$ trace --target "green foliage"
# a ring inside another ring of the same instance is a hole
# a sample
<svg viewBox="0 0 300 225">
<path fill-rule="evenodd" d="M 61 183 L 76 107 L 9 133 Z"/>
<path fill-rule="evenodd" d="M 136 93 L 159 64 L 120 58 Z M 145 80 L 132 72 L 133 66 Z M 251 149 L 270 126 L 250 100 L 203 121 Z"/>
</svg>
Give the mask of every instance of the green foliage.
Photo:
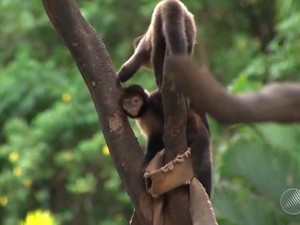
<svg viewBox="0 0 300 225">
<path fill-rule="evenodd" d="M 299 126 L 291 126 L 291 127 L 275 125 L 261 125 L 253 127 L 250 131 L 245 132 L 241 132 L 230 141 L 220 163 L 220 175 L 223 179 L 215 190 L 214 200 L 217 211 L 219 211 L 221 218 L 224 217 L 232 223 L 236 223 L 241 220 L 245 224 L 288 224 L 294 221 L 300 221 L 300 216 L 290 217 L 283 212 L 280 207 L 280 198 L 284 191 L 292 187 L 299 187 L 300 156 L 298 152 L 297 146 L 292 146 L 300 139 L 297 138 L 300 134 Z"/>
<path fill-rule="evenodd" d="M 11 225 L 27 222 L 27 218 L 44 218 L 49 222 L 55 216 L 58 224 L 92 224 L 115 225 L 128 223 L 132 209 L 128 197 L 112 164 L 105 141 L 99 129 L 99 122 L 89 93 L 70 55 L 60 39 L 53 29 L 42 7 L 41 1 L 18 1 L 0 0 L 0 69 L 0 224 Z M 297 55 L 300 50 L 299 33 L 300 0 L 231 0 L 227 1 L 217 0 L 183 1 L 195 15 L 198 26 L 198 36 L 207 46 L 209 62 L 214 74 L 233 93 L 255 91 L 270 81 L 298 80 L 299 62 Z M 222 125 L 210 118 L 215 163 L 213 202 L 220 225 L 267 225 L 298 224 L 300 220 L 299 216 L 289 216 L 282 211 L 279 202 L 281 194 L 287 189 L 293 187 L 300 188 L 299 165 L 300 156 L 298 151 L 300 131 L 299 125 L 283 126 L 272 124 L 264 124 L 248 126 L 240 125 Z M 123 0 L 97 0 L 91 1 L 80 0 L 76 1 L 85 17 L 100 34 L 106 45 L 116 69 L 133 53 L 132 40 L 144 32 L 149 23 L 151 13 L 157 1 L 145 0 L 141 1 Z M 128 84 L 139 83 L 151 91 L 155 88 L 152 71 L 140 70 Z M 145 141 L 134 127 L 140 142 L 144 145 Z"/>
</svg>

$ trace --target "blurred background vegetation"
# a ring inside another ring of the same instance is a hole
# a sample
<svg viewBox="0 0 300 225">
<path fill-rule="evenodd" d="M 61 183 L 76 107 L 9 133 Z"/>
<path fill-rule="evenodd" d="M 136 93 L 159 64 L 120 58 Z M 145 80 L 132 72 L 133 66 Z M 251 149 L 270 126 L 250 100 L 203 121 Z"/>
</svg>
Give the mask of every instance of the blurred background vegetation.
<svg viewBox="0 0 300 225">
<path fill-rule="evenodd" d="M 113 225 L 127 224 L 132 211 L 131 204 L 111 161 L 107 147 L 103 138 L 91 98 L 79 73 L 70 55 L 50 24 L 40 1 L 30 1 L 0 0 L 0 183 L 0 225 L 32 224 Z M 233 93 L 256 90 L 267 83 L 274 81 L 299 80 L 300 26 L 300 0 L 187 0 L 183 1 L 194 14 L 198 25 L 198 39 L 204 41 L 209 55 L 209 63 L 214 74 Z M 280 197 L 284 191 L 291 187 L 300 188 L 300 125 L 259 124 L 251 125 L 223 125 L 210 118 L 210 123 L 213 140 L 214 164 L 214 187 L 212 199 L 220 225 L 293 225 L 300 224 L 300 216 L 288 216 L 280 207 Z M 151 12 L 158 1 L 148 0 L 77 0 L 83 14 L 102 37 L 112 58 L 115 68 L 119 67 L 133 51 L 131 43 L 134 37 L 144 32 L 149 23 Z M 139 83 L 150 90 L 154 88 L 153 76 L 148 71 L 142 70 L 128 83 Z M 146 143 L 135 128 L 141 144 Z"/>
</svg>

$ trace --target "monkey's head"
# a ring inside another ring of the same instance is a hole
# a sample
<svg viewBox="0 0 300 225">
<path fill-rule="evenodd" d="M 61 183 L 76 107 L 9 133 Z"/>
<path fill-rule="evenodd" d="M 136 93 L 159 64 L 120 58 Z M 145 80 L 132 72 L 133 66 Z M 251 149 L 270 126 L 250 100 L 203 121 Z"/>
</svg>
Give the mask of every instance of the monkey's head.
<svg viewBox="0 0 300 225">
<path fill-rule="evenodd" d="M 122 107 L 125 112 L 129 117 L 134 118 L 139 118 L 142 113 L 145 107 L 145 103 L 148 97 L 147 93 L 145 91 L 141 86 L 137 85 L 132 85 L 124 89 L 124 93 L 122 97 Z"/>
</svg>

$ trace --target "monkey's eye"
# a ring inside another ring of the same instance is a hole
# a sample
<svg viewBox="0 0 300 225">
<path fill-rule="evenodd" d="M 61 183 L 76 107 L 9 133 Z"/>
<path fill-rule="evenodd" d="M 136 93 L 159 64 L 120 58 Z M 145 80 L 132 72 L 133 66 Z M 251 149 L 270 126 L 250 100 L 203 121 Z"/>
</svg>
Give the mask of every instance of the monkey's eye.
<svg viewBox="0 0 300 225">
<path fill-rule="evenodd" d="M 134 103 L 139 103 L 139 98 L 138 97 L 134 97 L 133 100 Z"/>
</svg>

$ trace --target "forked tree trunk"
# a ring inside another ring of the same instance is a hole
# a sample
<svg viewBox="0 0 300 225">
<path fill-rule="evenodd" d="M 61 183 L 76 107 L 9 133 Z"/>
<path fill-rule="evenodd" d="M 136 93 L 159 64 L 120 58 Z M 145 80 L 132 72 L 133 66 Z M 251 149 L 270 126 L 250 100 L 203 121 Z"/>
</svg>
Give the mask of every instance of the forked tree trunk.
<svg viewBox="0 0 300 225">
<path fill-rule="evenodd" d="M 115 73 L 108 53 L 101 39 L 90 25 L 83 17 L 73 0 L 42 0 L 46 11 L 50 19 L 56 30 L 61 36 L 72 55 L 77 65 L 90 92 L 95 105 L 102 128 L 103 133 L 108 146 L 115 166 L 119 174 L 133 204 L 140 224 L 152 224 L 152 198 L 146 192 L 141 170 L 138 162 L 142 162 L 143 152 L 138 144 L 126 117 L 121 108 L 119 102 L 122 91 L 121 87 L 117 81 Z M 184 188 L 180 188 L 167 194 L 171 204 L 168 204 L 168 208 L 169 216 L 173 218 L 171 225 L 186 224 L 187 218 L 189 211 L 188 195 Z M 171 143 L 176 136 L 182 135 L 185 130 L 185 123 L 180 123 L 180 127 L 181 131 L 176 135 L 172 137 L 166 137 L 167 142 Z M 186 140 L 182 137 L 177 149 L 184 150 L 180 147 L 186 147 Z M 184 105 L 181 95 L 179 105 Z M 173 152 L 167 155 L 173 156 L 176 155 L 173 148 Z M 173 89 L 170 96 L 175 96 L 176 94 Z M 173 129 L 171 124 L 167 129 Z M 165 97 L 167 102 L 170 97 Z M 184 113 L 185 108 L 182 108 Z"/>
</svg>

